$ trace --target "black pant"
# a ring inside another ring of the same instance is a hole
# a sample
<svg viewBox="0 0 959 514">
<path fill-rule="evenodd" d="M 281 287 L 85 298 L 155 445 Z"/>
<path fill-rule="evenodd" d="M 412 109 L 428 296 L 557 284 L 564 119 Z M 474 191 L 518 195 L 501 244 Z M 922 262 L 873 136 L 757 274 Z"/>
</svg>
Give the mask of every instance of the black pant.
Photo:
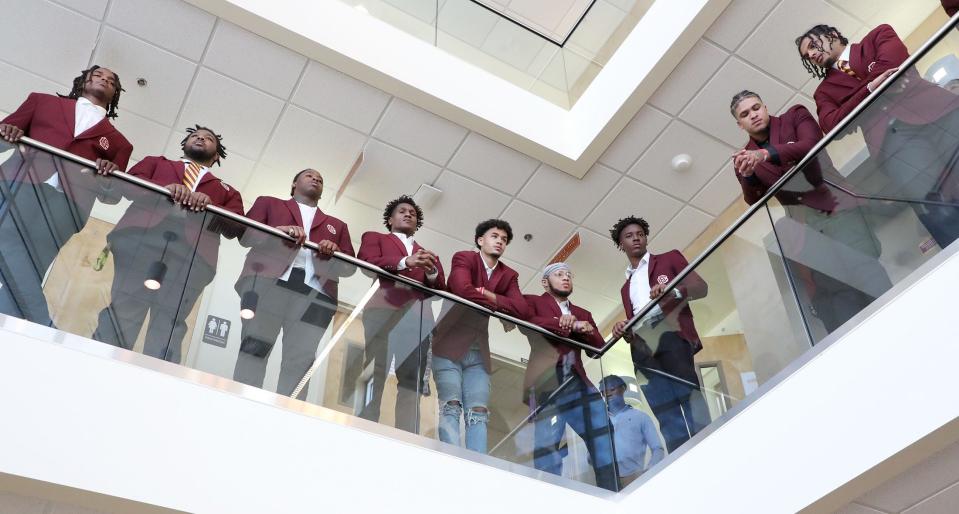
<svg viewBox="0 0 959 514">
<path fill-rule="evenodd" d="M 242 320 L 241 344 L 233 376 L 234 380 L 258 387 L 263 386 L 268 361 L 281 330 L 283 334 L 280 372 L 276 393 L 284 395 L 291 395 L 315 360 L 318 346 L 336 311 L 336 300 L 312 288 L 305 283 L 305 271 L 301 268 L 293 268 L 287 280 L 259 278 L 254 285 L 251 278 L 238 287 L 241 294 L 253 289 L 259 296 L 254 318 Z M 297 398 L 303 399 L 307 390 L 305 386 Z"/>
<path fill-rule="evenodd" d="M 668 451 L 672 452 L 709 424 L 710 420 L 708 408 L 701 392 L 693 358 L 692 346 L 675 331 L 661 332 L 656 350 L 633 351 L 634 364 L 637 373 L 646 377 L 648 383 L 642 386 L 643 393 L 659 423 Z M 634 348 L 645 343 L 634 343 Z"/>
<path fill-rule="evenodd" d="M 195 253 L 196 241 L 184 241 L 181 220 L 167 223 L 149 230 L 127 229 L 112 232 L 107 238 L 113 255 L 115 274 L 111 289 L 111 303 L 100 312 L 97 328 L 93 336 L 97 340 L 127 349 L 133 349 L 148 312 L 150 317 L 145 338 L 144 354 L 176 363 L 181 362 L 181 345 L 187 331 L 186 319 L 205 288 L 214 278 L 215 269 Z M 161 261 L 167 266 L 167 271 L 158 290 L 147 289 L 144 284 L 152 263 Z M 164 233 L 174 234 L 176 239 L 169 242 L 164 239 Z"/>
<path fill-rule="evenodd" d="M 373 421 L 379 421 L 383 392 L 390 364 L 395 359 L 395 372 L 398 382 L 395 412 L 395 427 L 418 434 L 419 424 L 419 398 L 422 390 L 429 346 L 429 339 L 422 329 L 422 302 L 416 301 L 394 309 L 375 308 L 366 310 L 363 315 L 363 322 L 365 335 L 364 366 L 373 363 L 372 392 L 370 401 L 362 410 L 358 416 Z M 394 351 L 390 352 L 390 334 L 395 334 Z"/>
</svg>

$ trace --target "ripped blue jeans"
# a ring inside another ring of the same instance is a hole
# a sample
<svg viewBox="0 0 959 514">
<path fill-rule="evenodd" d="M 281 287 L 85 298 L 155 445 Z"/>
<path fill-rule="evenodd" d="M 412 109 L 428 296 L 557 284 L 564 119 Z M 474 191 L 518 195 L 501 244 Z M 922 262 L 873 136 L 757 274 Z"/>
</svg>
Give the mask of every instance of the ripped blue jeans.
<svg viewBox="0 0 959 514">
<path fill-rule="evenodd" d="M 441 357 L 433 356 L 432 366 L 439 404 L 439 415 L 438 430 L 440 441 L 460 446 L 460 418 L 465 415 L 465 445 L 467 449 L 483 453 L 487 453 L 487 426 L 489 418 L 488 405 L 490 393 L 490 376 L 485 369 L 482 356 L 478 349 L 471 349 L 460 361 L 454 361 Z"/>
</svg>

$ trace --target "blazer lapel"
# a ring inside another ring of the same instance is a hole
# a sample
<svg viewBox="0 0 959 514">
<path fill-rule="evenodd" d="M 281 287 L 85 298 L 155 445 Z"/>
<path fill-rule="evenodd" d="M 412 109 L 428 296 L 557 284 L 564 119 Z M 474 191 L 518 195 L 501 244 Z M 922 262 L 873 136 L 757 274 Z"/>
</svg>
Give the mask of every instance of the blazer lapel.
<svg viewBox="0 0 959 514">
<path fill-rule="evenodd" d="M 650 253 L 649 256 L 648 268 L 649 280 L 649 284 L 652 289 L 657 283 L 657 278 L 656 269 L 658 261 L 659 261 L 658 256 Z"/>
<path fill-rule="evenodd" d="M 392 233 L 390 233 L 388 237 L 395 245 L 402 255 L 408 255 L 405 245 L 400 241 L 399 237 Z M 417 244 L 414 240 L 413 250 L 416 251 Z"/>
<path fill-rule="evenodd" d="M 291 198 L 284 202 L 286 206 L 290 212 L 293 218 L 296 222 L 297 226 L 303 226 L 303 222 L 300 210 L 295 199 L 291 197 Z"/>
<path fill-rule="evenodd" d="M 486 286 L 487 289 L 495 291 L 498 284 L 499 284 L 506 273 L 502 264 L 503 263 L 498 263 L 494 269 L 490 277 Z M 483 269 L 484 276 L 485 274 L 485 266 Z M 482 262 L 482 256 L 481 259 Z"/>
<path fill-rule="evenodd" d="M 312 223 L 310 231 L 312 231 L 323 224 L 327 219 L 329 215 L 324 214 L 318 207 Z M 330 230 L 330 233 L 335 236 L 336 235 L 335 230 Z M 301 225 L 303 220 L 300 220 Z M 298 206 L 296 210 L 299 210 Z"/>
<path fill-rule="evenodd" d="M 628 277 L 621 289 L 621 295 L 626 313 L 628 318 L 632 318 L 633 309 L 629 292 L 630 280 Z"/>
<path fill-rule="evenodd" d="M 76 99 L 61 98 L 59 104 L 62 113 L 71 138 L 74 137 L 76 116 L 75 111 Z"/>
<path fill-rule="evenodd" d="M 550 309 L 553 315 L 558 318 L 563 315 L 562 311 L 555 299 L 548 294 L 549 293 L 544 293 L 541 297 L 550 304 Z M 570 302 L 570 309 L 572 309 L 572 305 Z"/>
<path fill-rule="evenodd" d="M 782 135 L 781 126 L 781 118 L 773 116 L 770 116 L 769 131 L 769 144 L 782 144 L 783 142 L 781 139 Z"/>
</svg>

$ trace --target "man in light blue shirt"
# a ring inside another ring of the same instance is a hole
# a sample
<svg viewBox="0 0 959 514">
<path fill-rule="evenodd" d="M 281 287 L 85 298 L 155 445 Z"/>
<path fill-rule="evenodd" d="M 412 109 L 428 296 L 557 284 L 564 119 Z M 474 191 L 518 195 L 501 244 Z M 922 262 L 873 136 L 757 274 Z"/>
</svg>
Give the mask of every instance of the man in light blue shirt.
<svg viewBox="0 0 959 514">
<path fill-rule="evenodd" d="M 624 396 L 626 389 L 625 381 L 620 376 L 610 375 L 601 380 L 599 387 L 606 399 L 610 417 L 614 430 L 614 445 L 621 490 L 637 478 L 647 469 L 662 460 L 665 454 L 659 434 L 650 416 L 626 404 Z M 647 447 L 652 451 L 648 466 L 645 466 Z"/>
</svg>

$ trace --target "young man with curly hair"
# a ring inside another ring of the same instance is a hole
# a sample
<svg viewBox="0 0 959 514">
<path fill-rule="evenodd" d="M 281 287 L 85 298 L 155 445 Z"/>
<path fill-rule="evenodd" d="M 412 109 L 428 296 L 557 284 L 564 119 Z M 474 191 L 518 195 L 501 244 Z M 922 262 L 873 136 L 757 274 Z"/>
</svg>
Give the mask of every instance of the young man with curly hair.
<svg viewBox="0 0 959 514">
<path fill-rule="evenodd" d="M 627 322 L 639 313 L 649 301 L 663 295 L 666 286 L 689 264 L 680 251 L 674 250 L 661 254 L 648 253 L 649 224 L 642 218 L 630 216 L 618 221 L 610 230 L 610 235 L 615 246 L 625 253 L 629 263 L 626 269 L 626 281 L 620 290 L 627 319 L 616 323 L 613 330 L 613 337 L 624 337 L 631 345 L 632 360 L 638 377 L 644 376 L 649 383 L 642 386 L 644 394 L 659 423 L 668 451 L 674 451 L 709 423 L 709 413 L 701 392 L 693 357 L 702 347 L 688 302 L 707 296 L 708 286 L 694 271 L 687 276 L 639 321 L 627 330 Z"/>
<path fill-rule="evenodd" d="M 423 389 L 428 348 L 428 327 L 432 326 L 432 311 L 424 301 L 428 296 L 417 290 L 380 277 L 380 288 L 367 305 L 361 318 L 365 334 L 364 367 L 373 363 L 371 400 L 363 408 L 359 416 L 378 422 L 385 383 L 391 362 L 395 364 L 398 387 L 395 405 L 395 427 L 414 433 L 418 433 L 419 397 Z M 370 231 L 363 234 L 358 257 L 387 271 L 420 282 L 433 289 L 445 289 L 445 276 L 438 256 L 414 241 L 414 234 L 424 223 L 424 213 L 412 197 L 404 195 L 389 202 L 383 211 L 383 222 L 388 232 L 384 233 Z"/>
<path fill-rule="evenodd" d="M 465 417 L 465 447 L 484 454 L 487 450 L 487 426 L 489 419 L 489 401 L 491 364 L 488 328 L 491 319 L 486 315 L 461 305 L 454 305 L 437 324 L 433 339 L 433 369 L 440 406 L 439 437 L 442 442 L 460 445 L 460 420 Z M 508 222 L 497 219 L 489 219 L 476 226 L 474 240 L 478 251 L 461 251 L 454 254 L 448 284 L 450 292 L 488 308 L 522 319 L 528 319 L 529 310 L 518 284 L 518 273 L 500 260 L 514 234 Z"/>
</svg>

